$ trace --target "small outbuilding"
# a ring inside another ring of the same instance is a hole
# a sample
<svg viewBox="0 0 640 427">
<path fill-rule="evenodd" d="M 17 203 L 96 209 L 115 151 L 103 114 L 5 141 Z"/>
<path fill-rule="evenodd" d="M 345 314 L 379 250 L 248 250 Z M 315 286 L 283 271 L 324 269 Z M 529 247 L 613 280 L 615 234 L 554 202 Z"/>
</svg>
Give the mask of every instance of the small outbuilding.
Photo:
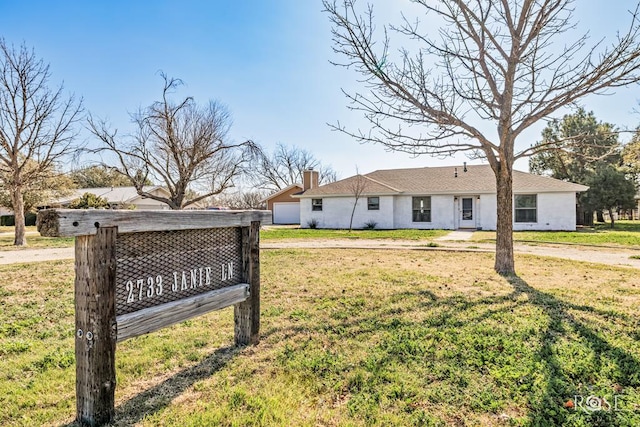
<svg viewBox="0 0 640 427">
<path fill-rule="evenodd" d="M 272 223 L 284 225 L 287 224 L 300 224 L 300 199 L 296 196 L 308 190 L 317 188 L 319 185 L 319 175 L 317 171 L 311 170 L 307 170 L 303 172 L 303 184 L 293 184 L 270 195 L 263 200 L 267 205 L 267 209 L 272 211 Z"/>
<path fill-rule="evenodd" d="M 303 190 L 303 186 L 299 184 L 293 184 L 277 192 L 272 194 L 263 200 L 267 205 L 267 209 L 272 211 L 272 224 L 300 224 L 300 204 L 299 200 L 292 197 L 295 194 L 301 193 Z"/>
</svg>

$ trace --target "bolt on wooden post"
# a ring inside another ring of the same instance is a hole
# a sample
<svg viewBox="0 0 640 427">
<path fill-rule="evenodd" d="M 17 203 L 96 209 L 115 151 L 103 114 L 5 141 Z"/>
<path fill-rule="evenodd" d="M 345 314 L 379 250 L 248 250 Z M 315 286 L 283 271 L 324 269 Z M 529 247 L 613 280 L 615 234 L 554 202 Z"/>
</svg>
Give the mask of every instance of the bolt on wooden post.
<svg viewBox="0 0 640 427">
<path fill-rule="evenodd" d="M 259 231 L 261 223 L 271 223 L 270 211 L 145 211 L 45 210 L 38 214 L 38 230 L 44 236 L 76 236 L 75 251 L 75 333 L 77 421 L 84 425 L 98 426 L 113 421 L 115 414 L 114 395 L 116 383 L 115 362 L 117 342 L 148 333 L 208 312 L 233 305 L 235 317 L 234 338 L 236 345 L 256 344 L 259 340 L 260 316 L 260 268 Z"/>
<path fill-rule="evenodd" d="M 116 269 L 116 227 L 98 228 L 95 235 L 77 236 L 75 244 L 75 336 L 77 420 L 83 424 L 96 425 L 107 423 L 114 418 L 115 366 L 116 332 L 115 289 L 114 285 Z"/>
</svg>

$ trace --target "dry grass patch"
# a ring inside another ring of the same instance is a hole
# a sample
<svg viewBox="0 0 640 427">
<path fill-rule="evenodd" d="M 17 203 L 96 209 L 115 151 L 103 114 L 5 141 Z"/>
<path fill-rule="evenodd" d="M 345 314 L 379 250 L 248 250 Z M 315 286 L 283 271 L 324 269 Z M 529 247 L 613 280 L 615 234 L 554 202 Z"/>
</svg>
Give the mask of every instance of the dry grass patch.
<svg viewBox="0 0 640 427">
<path fill-rule="evenodd" d="M 638 307 L 640 290 L 635 270 L 526 256 L 517 257 L 519 278 L 505 279 L 492 272 L 493 258 L 489 253 L 338 250 L 278 250 L 262 251 L 262 342 L 256 347 L 233 349 L 233 314 L 229 308 L 118 345 L 117 425 L 293 425 L 297 426 L 432 425 L 640 425 L 640 344 Z M 27 425 L 68 422 L 74 411 L 74 367 L 63 355 L 73 351 L 72 262 L 0 267 L 2 303 L 0 315 L 0 424 Z M 563 407 L 575 394 L 611 397 L 615 393 L 621 395 L 625 411 L 587 412 Z"/>
<path fill-rule="evenodd" d="M 261 239 L 266 241 L 279 240 L 310 240 L 312 241 L 320 239 L 347 239 L 351 240 L 366 239 L 394 240 L 431 241 L 436 238 L 447 235 L 451 230 L 429 230 L 407 229 L 377 230 L 369 230 L 355 229 L 351 230 L 341 229 L 319 229 L 267 226 L 262 228 L 261 233 Z"/>
</svg>

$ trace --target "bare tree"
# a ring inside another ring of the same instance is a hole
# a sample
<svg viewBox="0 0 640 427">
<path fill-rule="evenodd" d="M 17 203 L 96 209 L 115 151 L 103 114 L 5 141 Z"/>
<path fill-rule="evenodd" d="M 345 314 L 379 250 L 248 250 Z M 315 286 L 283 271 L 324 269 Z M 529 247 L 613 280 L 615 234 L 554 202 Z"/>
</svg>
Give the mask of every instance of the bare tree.
<svg viewBox="0 0 640 427">
<path fill-rule="evenodd" d="M 75 152 L 77 147 L 73 144 L 76 134 L 72 126 L 82 117 L 82 99 L 77 100 L 73 95 L 65 97 L 62 84 L 53 90 L 48 87 L 51 74 L 48 65 L 36 57 L 34 51 L 22 45 L 18 48 L 8 45 L 4 39 L 0 39 L 0 170 L 3 180 L 3 187 L 8 191 L 15 216 L 15 234 L 14 243 L 17 247 L 26 245 L 24 217 L 25 213 L 24 194 L 33 184 L 46 178 L 56 171 L 55 166 L 65 157 Z"/>
<path fill-rule="evenodd" d="M 442 156 L 465 151 L 487 160 L 495 174 L 497 187 L 497 231 L 495 270 L 502 274 L 514 274 L 512 227 L 512 173 L 515 160 L 546 149 L 545 144 L 516 151 L 516 139 L 532 125 L 589 94 L 600 94 L 611 88 L 632 84 L 640 80 L 640 32 L 637 6 L 631 14 L 628 29 L 618 34 L 615 42 L 608 46 L 602 41 L 589 46 L 588 33 L 571 40 L 575 26 L 572 20 L 573 8 L 578 4 L 571 0 L 413 0 L 438 27 L 424 28 L 418 18 L 412 19 L 405 15 L 401 23 L 375 29 L 372 5 L 362 12 L 356 10 L 355 0 L 334 1 L 324 0 L 323 4 L 333 24 L 334 51 L 345 59 L 340 65 L 351 68 L 360 74 L 366 90 L 346 94 L 353 110 L 362 111 L 372 127 L 370 131 L 349 131 L 338 123 L 336 127 L 363 142 L 375 142 L 395 151 Z M 389 33 L 406 40 L 406 47 L 391 51 Z M 580 6 L 593 7 L 581 1 Z M 411 54 L 409 47 L 418 49 Z"/>
<path fill-rule="evenodd" d="M 232 143 L 228 141 L 228 133 L 232 122 L 230 114 L 225 105 L 212 101 L 202 107 L 197 105 L 192 97 L 188 97 L 176 104 L 169 99 L 170 93 L 182 84 L 181 80 L 161 75 L 164 81 L 162 100 L 156 102 L 131 117 L 137 128 L 135 134 L 121 141 L 116 130 L 111 131 L 105 121 L 89 118 L 89 129 L 104 143 L 97 151 L 106 151 L 114 153 L 119 163 L 118 171 L 129 178 L 139 195 L 166 203 L 172 209 L 181 209 L 206 198 L 220 193 L 234 185 L 234 180 L 243 172 L 245 167 L 256 154 L 258 147 L 251 141 Z M 144 191 L 148 180 L 161 183 L 170 191 L 170 197 L 165 197 Z"/>
<path fill-rule="evenodd" d="M 131 186 L 131 180 L 116 169 L 103 165 L 93 165 L 77 169 L 70 173 L 71 178 L 78 188 L 89 188 L 112 187 L 122 187 Z M 150 185 L 152 184 L 149 180 L 145 185 Z"/>
<path fill-rule="evenodd" d="M 313 169 L 319 172 L 319 183 L 324 184 L 336 181 L 336 172 L 329 166 L 325 166 L 308 151 L 299 148 L 295 146 L 289 146 L 278 143 L 274 151 L 270 154 L 263 149 L 257 161 L 250 171 L 251 181 L 259 188 L 270 191 L 278 191 L 297 183 L 302 183 L 303 175 L 303 171 Z"/>
<path fill-rule="evenodd" d="M 70 177 L 52 167 L 45 171 L 36 179 L 23 186 L 23 209 L 25 213 L 35 211 L 37 207 L 50 205 L 52 201 L 73 194 L 76 185 Z M 12 180 L 4 176 L 4 173 L 0 173 L 0 206 L 12 209 L 13 205 L 11 193 L 10 189 L 5 187 L 4 182 Z M 31 169 L 39 167 L 36 161 L 30 161 L 25 163 L 23 170 L 29 172 Z"/>
<path fill-rule="evenodd" d="M 234 209 L 266 209 L 266 204 L 264 200 L 266 196 L 265 192 L 255 191 L 240 191 L 238 192 L 221 194 L 215 197 L 213 201 L 216 205 L 227 208 Z"/>
<path fill-rule="evenodd" d="M 353 220 L 356 208 L 359 200 L 366 189 L 368 181 L 366 177 L 360 174 L 358 169 L 356 166 L 356 175 L 349 181 L 348 186 L 350 193 L 354 196 L 354 201 L 352 210 L 350 218 L 349 231 L 350 233 L 352 230 Z"/>
</svg>

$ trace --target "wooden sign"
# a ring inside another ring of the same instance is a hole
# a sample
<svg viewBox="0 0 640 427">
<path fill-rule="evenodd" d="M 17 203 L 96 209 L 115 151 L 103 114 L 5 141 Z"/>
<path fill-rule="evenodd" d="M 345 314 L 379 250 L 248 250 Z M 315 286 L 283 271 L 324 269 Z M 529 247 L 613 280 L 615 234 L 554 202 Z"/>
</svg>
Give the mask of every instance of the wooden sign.
<svg viewBox="0 0 640 427">
<path fill-rule="evenodd" d="M 150 332 L 210 311 L 234 305 L 236 345 L 257 344 L 260 323 L 259 230 L 261 223 L 271 223 L 270 211 L 149 211 L 69 210 L 45 210 L 38 213 L 38 230 L 44 236 L 75 236 L 76 383 L 77 419 L 81 424 L 100 425 L 111 422 L 114 416 L 115 366 L 116 342 Z"/>
</svg>

